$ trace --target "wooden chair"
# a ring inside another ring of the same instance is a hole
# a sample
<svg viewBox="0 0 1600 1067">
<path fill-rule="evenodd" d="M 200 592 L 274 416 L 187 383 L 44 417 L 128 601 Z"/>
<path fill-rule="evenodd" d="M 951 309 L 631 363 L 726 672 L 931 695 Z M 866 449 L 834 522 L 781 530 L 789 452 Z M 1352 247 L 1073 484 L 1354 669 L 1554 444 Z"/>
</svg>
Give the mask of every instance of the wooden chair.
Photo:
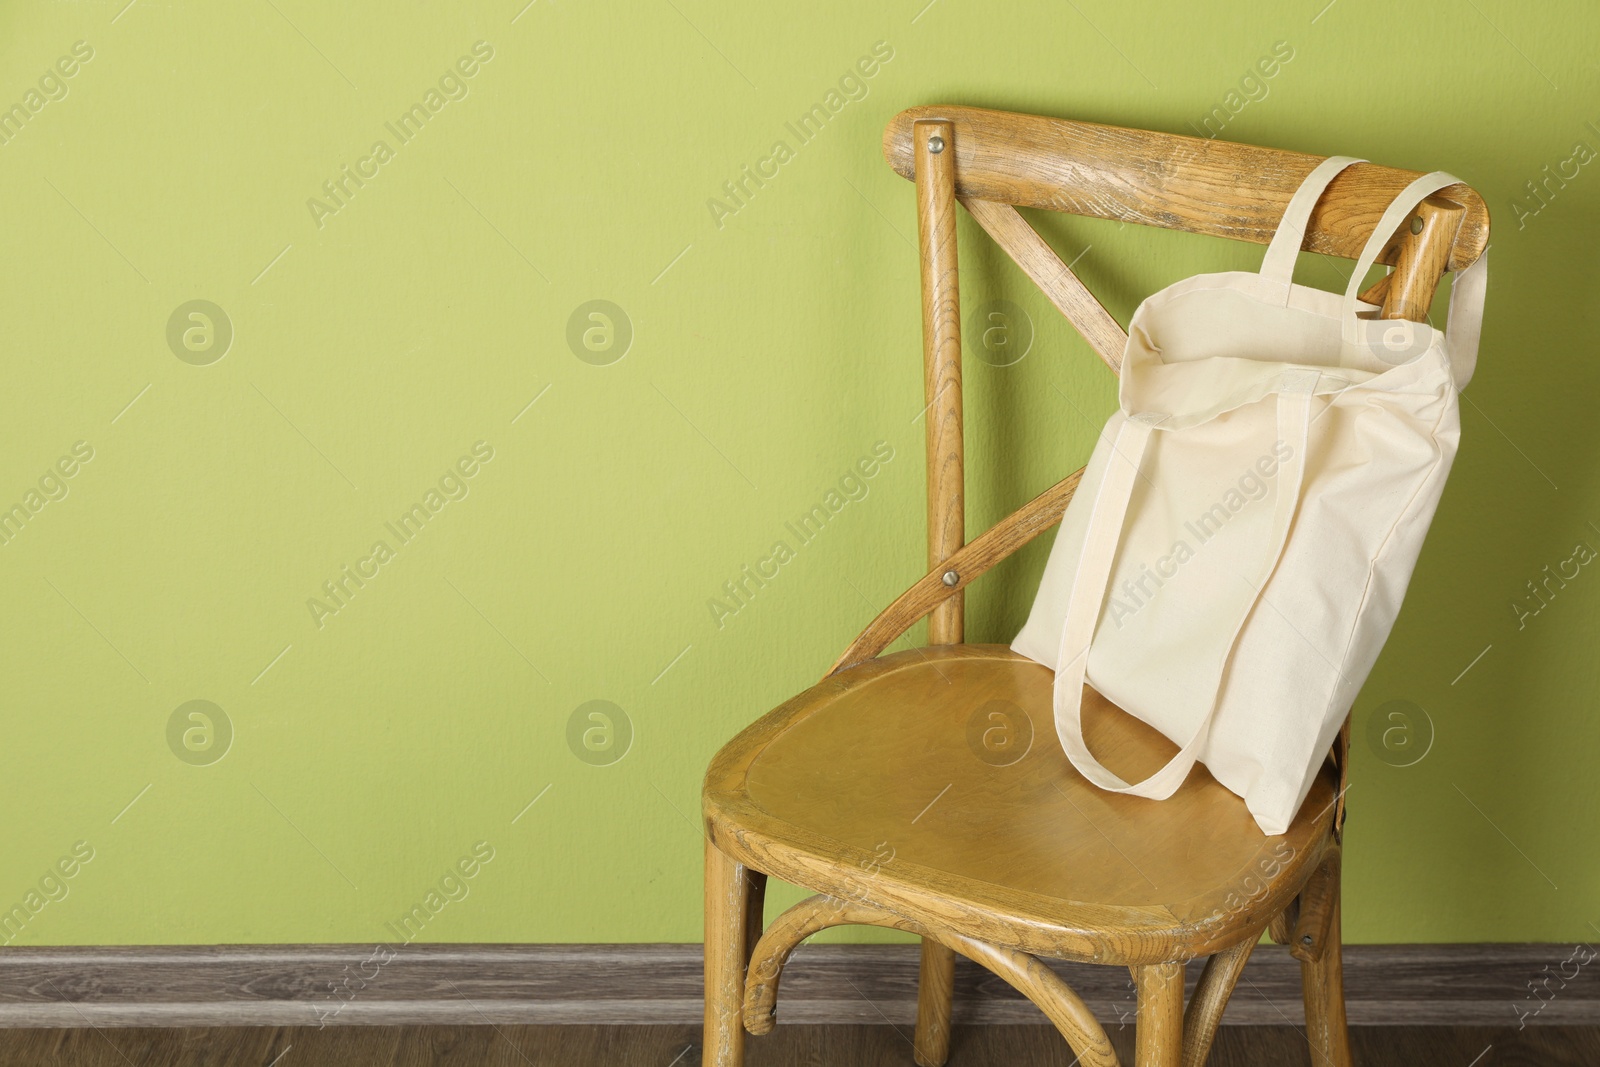
<svg viewBox="0 0 1600 1067">
<path fill-rule="evenodd" d="M 925 1067 L 947 1060 L 955 952 L 983 964 L 1035 1002 L 1089 1067 L 1119 1063 L 1101 1024 L 1039 957 L 1128 966 L 1137 987 L 1136 1067 L 1204 1064 L 1230 992 L 1264 929 L 1302 961 L 1308 1036 L 1317 1065 L 1349 1066 L 1340 959 L 1340 855 L 1350 724 L 1287 833 L 1264 838 L 1239 800 L 1199 767 L 1172 799 L 1157 802 L 1099 791 L 1069 765 L 1053 732 L 1050 671 L 999 646 L 962 644 L 964 586 L 1058 521 L 1083 472 L 1072 474 L 968 544 L 964 534 L 961 376 L 955 204 L 959 200 L 1116 371 L 1127 336 L 1013 206 L 1046 208 L 1267 244 L 1292 193 L 1321 157 L 1246 145 L 963 107 L 922 107 L 898 114 L 884 134 L 886 160 L 916 187 L 922 272 L 930 570 L 865 628 L 821 682 L 762 717 L 717 753 L 705 777 L 705 1065 L 739 1067 L 745 1032 L 769 1033 L 783 961 L 803 939 L 828 926 L 862 923 L 910 931 L 923 938 L 914 1059 Z M 1426 201 L 1384 250 L 1390 274 L 1362 296 L 1389 318 L 1424 320 L 1441 273 L 1470 265 L 1488 244 L 1488 211 L 1477 192 L 1457 184 Z M 1363 163 L 1336 177 L 1311 218 L 1304 248 L 1354 259 L 1391 199 L 1416 173 Z M 1089 690 L 1084 709 L 1089 744 L 1109 767 L 1130 780 L 1144 777 L 1176 751 L 1167 740 Z M 770 874 L 816 891 L 763 929 L 763 885 Z M 884 648 L 926 614 L 930 646 L 878 658 Z M 1186 1010 L 1183 964 L 1210 956 Z"/>
</svg>

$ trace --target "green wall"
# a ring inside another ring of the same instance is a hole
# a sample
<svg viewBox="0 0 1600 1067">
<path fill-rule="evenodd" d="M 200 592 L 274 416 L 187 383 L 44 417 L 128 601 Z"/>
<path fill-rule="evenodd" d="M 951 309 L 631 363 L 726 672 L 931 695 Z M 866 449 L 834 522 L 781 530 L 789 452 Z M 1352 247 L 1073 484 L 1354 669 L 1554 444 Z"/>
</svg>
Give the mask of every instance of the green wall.
<svg viewBox="0 0 1600 1067">
<path fill-rule="evenodd" d="M 918 301 L 912 188 L 882 163 L 880 130 L 911 104 L 963 102 L 1184 132 L 1221 106 L 1227 138 L 1459 173 L 1485 193 L 1498 222 L 1483 356 L 1464 408 L 1464 446 L 1394 638 L 1356 707 L 1358 739 L 1347 852 L 1347 935 L 1355 941 L 1582 940 L 1600 919 L 1600 858 L 1592 848 L 1600 580 L 1584 565 L 1536 613 L 1526 584 L 1600 542 L 1594 306 L 1600 100 L 1593 5 L 1314 3 L 1130 4 L 829 3 L 772 9 L 697 1 L 418 4 L 110 2 L 0 7 L 0 106 L 18 102 L 0 151 L 6 229 L 0 505 L 26 516 L 0 546 L 4 755 L 0 907 L 25 906 L 17 944 L 389 941 L 414 904 L 431 916 L 412 936 L 445 941 L 688 941 L 700 938 L 698 784 L 708 758 L 737 729 L 817 677 L 858 628 L 920 573 L 923 534 Z M 1032 287 L 963 219 L 966 307 L 1006 298 L 1025 310 L 1037 333 L 1027 358 L 1007 368 L 968 358 L 969 528 L 978 530 L 1084 461 L 1115 383 Z M 1193 272 L 1255 265 L 1260 248 L 1061 216 L 1036 221 L 1123 322 L 1142 295 Z M 1023 619 L 1048 538 L 979 586 L 970 601 L 971 638 L 1007 641 Z M 843 481 L 855 496 L 804 546 L 785 527 Z M 722 587 L 788 542 L 778 575 L 734 613 Z M 789 128 L 817 102 L 837 110 L 808 141 Z M 722 189 L 749 165 L 771 175 L 735 202 Z M 591 700 L 622 708 L 607 749 Z M 624 309 L 618 317 L 569 320 L 595 299 Z M 1334 263 L 1307 261 L 1306 279 L 1339 285 Z M 1413 724 L 1378 744 L 1397 706 Z M 1278 53 L 1273 78 L 1250 80 L 1259 59 Z"/>
</svg>

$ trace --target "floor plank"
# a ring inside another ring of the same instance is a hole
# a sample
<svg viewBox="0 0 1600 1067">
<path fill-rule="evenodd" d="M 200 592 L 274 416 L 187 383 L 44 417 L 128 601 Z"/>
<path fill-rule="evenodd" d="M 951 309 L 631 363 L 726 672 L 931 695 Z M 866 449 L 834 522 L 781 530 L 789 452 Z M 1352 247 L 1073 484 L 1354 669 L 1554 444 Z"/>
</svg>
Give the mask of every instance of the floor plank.
<svg viewBox="0 0 1600 1067">
<path fill-rule="evenodd" d="M 0 1030 L 0 1067 L 446 1067 L 613 1067 L 699 1067 L 699 1029 L 692 1026 L 484 1026 L 391 1027 Z M 1364 1027 L 1351 1030 L 1355 1057 L 1359 1067 L 1591 1067 L 1600 1063 L 1600 1028 L 1538 1026 L 1519 1031 L 1513 1028 Z M 747 1042 L 747 1067 L 908 1067 L 913 1062 L 909 1030 L 885 1025 L 781 1025 L 773 1034 Z M 1049 1026 L 958 1026 L 953 1034 L 950 1067 L 1072 1067 L 1074 1056 Z M 1313 1067 L 1303 1032 L 1293 1027 L 1224 1026 L 1210 1060 L 1211 1067 Z M 1125 1063 L 1131 1061 L 1133 1028 L 1112 1028 L 1109 1035 Z"/>
</svg>

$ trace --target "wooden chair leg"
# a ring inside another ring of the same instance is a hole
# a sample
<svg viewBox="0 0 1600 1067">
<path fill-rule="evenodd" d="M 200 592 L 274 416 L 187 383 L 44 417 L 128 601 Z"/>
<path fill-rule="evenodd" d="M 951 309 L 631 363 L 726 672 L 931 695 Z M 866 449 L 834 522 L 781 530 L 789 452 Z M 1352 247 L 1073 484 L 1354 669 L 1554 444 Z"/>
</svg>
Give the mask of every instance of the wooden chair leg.
<svg viewBox="0 0 1600 1067">
<path fill-rule="evenodd" d="M 1184 964 L 1175 962 L 1136 967 L 1134 971 L 1138 1002 L 1137 1009 L 1135 1067 L 1180 1067 L 1182 1054 L 1184 978 Z"/>
<path fill-rule="evenodd" d="M 1182 1067 L 1204 1067 L 1228 1001 L 1259 938 L 1258 933 L 1248 937 L 1235 946 L 1214 955 L 1207 962 L 1195 991 L 1185 1012 Z"/>
<path fill-rule="evenodd" d="M 1307 1037 L 1311 1046 L 1313 1067 L 1352 1067 L 1343 990 L 1340 905 L 1336 883 L 1332 903 L 1332 914 L 1327 938 L 1317 959 L 1302 962 L 1303 993 L 1307 1022 Z"/>
<path fill-rule="evenodd" d="M 702 1067 L 742 1067 L 745 1031 L 741 1019 L 746 970 L 755 935 L 760 934 L 764 877 L 725 855 L 708 839 L 705 846 L 705 914 L 704 947 L 705 1005 Z"/>
<path fill-rule="evenodd" d="M 953 1007 L 955 952 L 939 942 L 924 938 L 921 947 L 918 993 L 918 1012 L 914 1038 L 914 1058 L 919 1067 L 941 1067 L 947 1061 L 950 1042 L 950 1026 Z"/>
</svg>

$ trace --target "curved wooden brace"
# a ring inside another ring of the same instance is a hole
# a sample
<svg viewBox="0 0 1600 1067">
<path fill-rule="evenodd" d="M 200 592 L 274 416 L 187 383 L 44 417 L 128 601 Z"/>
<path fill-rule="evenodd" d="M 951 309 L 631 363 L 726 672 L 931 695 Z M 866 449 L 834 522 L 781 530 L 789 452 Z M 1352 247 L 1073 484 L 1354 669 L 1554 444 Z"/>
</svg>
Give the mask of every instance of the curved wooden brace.
<svg viewBox="0 0 1600 1067">
<path fill-rule="evenodd" d="M 870 925 L 904 930 L 938 942 L 984 966 L 1018 990 L 1040 1008 L 1061 1033 L 1085 1067 L 1120 1067 L 1120 1062 L 1101 1025 L 1078 995 L 1039 959 L 1027 953 L 982 942 L 956 934 L 928 928 L 919 923 L 870 904 L 818 894 L 797 903 L 776 919 L 758 941 L 750 962 L 743 1011 L 745 1026 L 753 1034 L 768 1034 L 775 1025 L 776 1001 L 781 970 L 796 947 L 805 939 L 826 928 L 842 925 Z"/>
<path fill-rule="evenodd" d="M 1041 961 L 1030 954 L 950 934 L 948 945 L 1009 983 L 1042 1010 L 1066 1040 L 1084 1067 L 1120 1067 L 1119 1058 L 1100 1024 L 1075 991 Z M 943 936 L 935 934 L 936 939 L 946 940 Z"/>
<path fill-rule="evenodd" d="M 756 943 L 748 968 L 743 1013 L 745 1028 L 754 1035 L 770 1034 L 776 1023 L 776 1003 L 781 973 L 790 956 L 800 943 L 821 930 L 841 925 L 873 925 L 899 929 L 919 935 L 924 934 L 923 926 L 891 913 L 824 894 L 817 894 L 802 900 L 774 920 Z"/>
<path fill-rule="evenodd" d="M 828 672 L 830 676 L 873 658 L 942 601 L 958 591 L 1042 533 L 1059 522 L 1085 471 L 1081 467 L 950 556 L 944 563 L 916 583 L 892 603 L 853 641 Z M 954 571 L 956 582 L 947 585 L 943 577 Z"/>
<path fill-rule="evenodd" d="M 1248 960 L 1260 938 L 1260 929 L 1232 948 L 1214 954 L 1207 962 L 1184 1016 L 1182 1049 L 1182 1067 L 1201 1067 L 1205 1064 L 1226 1006 Z"/>
</svg>

